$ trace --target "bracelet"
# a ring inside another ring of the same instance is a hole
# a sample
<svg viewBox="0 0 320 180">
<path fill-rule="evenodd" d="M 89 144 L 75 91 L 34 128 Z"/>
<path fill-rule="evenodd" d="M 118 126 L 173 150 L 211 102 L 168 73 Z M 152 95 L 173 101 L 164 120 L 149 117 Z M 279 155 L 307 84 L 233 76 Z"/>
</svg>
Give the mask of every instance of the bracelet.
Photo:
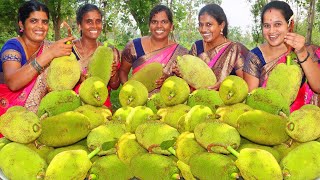
<svg viewBox="0 0 320 180">
<path fill-rule="evenodd" d="M 45 69 L 36 61 L 36 57 L 33 61 L 32 60 L 30 64 L 38 73 L 39 74 Z"/>
<path fill-rule="evenodd" d="M 297 56 L 297 60 L 298 64 L 302 64 L 302 63 L 306 62 L 310 55 L 310 54 L 307 50 L 307 54 L 306 58 L 302 61 L 301 62 Z"/>
</svg>

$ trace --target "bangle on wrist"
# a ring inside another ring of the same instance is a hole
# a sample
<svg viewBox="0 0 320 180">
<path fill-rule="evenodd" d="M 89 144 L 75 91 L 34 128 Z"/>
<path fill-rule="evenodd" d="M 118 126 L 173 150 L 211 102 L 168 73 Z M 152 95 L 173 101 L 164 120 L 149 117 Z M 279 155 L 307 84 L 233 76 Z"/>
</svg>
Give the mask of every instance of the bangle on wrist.
<svg viewBox="0 0 320 180">
<path fill-rule="evenodd" d="M 301 62 L 297 56 L 297 60 L 298 64 L 302 64 L 302 63 L 306 62 L 310 55 L 310 54 L 307 50 L 307 55 L 305 59 L 303 60 Z"/>
<path fill-rule="evenodd" d="M 39 75 L 44 69 L 36 60 L 36 58 L 30 62 L 30 64 L 38 73 Z"/>
</svg>

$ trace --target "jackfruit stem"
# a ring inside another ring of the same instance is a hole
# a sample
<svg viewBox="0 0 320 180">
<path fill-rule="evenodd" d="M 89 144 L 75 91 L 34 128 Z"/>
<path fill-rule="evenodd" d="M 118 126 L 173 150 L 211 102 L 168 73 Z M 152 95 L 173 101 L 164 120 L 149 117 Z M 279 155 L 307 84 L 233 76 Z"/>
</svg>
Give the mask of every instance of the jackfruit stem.
<svg viewBox="0 0 320 180">
<path fill-rule="evenodd" d="M 168 150 L 172 155 L 176 156 L 176 152 L 174 148 L 173 147 L 169 147 L 171 148 L 168 148 Z"/>
<path fill-rule="evenodd" d="M 99 102 L 101 99 L 98 93 L 94 93 L 94 96 Z"/>
<path fill-rule="evenodd" d="M 288 122 L 287 128 L 288 130 L 293 131 L 295 126 L 294 123 L 290 122 L 289 124 Z"/>
<path fill-rule="evenodd" d="M 34 124 L 33 129 L 34 132 L 38 132 L 40 130 L 40 126 L 38 124 Z"/>
<path fill-rule="evenodd" d="M 88 180 L 93 180 L 97 179 L 97 176 L 94 174 L 90 174 L 88 178 Z"/>
<path fill-rule="evenodd" d="M 228 92 L 227 100 L 230 100 L 231 98 L 234 94 L 233 92 Z"/>
<path fill-rule="evenodd" d="M 240 178 L 240 177 L 239 173 L 233 173 L 229 176 L 232 178 L 236 179 Z"/>
<path fill-rule="evenodd" d="M 100 152 L 101 148 L 99 147 L 96 148 L 96 149 L 89 154 L 88 155 L 89 160 L 90 159 Z"/>
<path fill-rule="evenodd" d="M 291 59 L 291 54 L 290 54 L 286 56 L 286 65 L 288 65 L 289 66 L 291 62 L 292 58 Z"/>
<path fill-rule="evenodd" d="M 40 120 L 42 120 L 48 117 L 49 116 L 48 112 L 45 112 L 40 118 Z"/>
<path fill-rule="evenodd" d="M 240 153 L 238 153 L 235 149 L 230 146 L 227 146 L 227 150 L 231 153 L 238 158 Z"/>
<path fill-rule="evenodd" d="M 287 115 L 282 111 L 281 111 L 277 114 L 280 116 L 287 118 Z"/>
<path fill-rule="evenodd" d="M 180 179 L 180 175 L 178 174 L 174 174 L 170 177 L 173 179 Z"/>
</svg>

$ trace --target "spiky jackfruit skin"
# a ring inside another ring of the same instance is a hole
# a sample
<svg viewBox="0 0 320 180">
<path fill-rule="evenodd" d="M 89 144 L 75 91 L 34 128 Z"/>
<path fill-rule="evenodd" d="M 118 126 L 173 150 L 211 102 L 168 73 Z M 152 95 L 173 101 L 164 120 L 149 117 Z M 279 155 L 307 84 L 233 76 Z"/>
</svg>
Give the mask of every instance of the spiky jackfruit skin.
<svg viewBox="0 0 320 180">
<path fill-rule="evenodd" d="M 56 155 L 52 160 L 47 169 L 45 177 L 45 180 L 56 180 L 75 179 L 85 179 L 87 173 L 92 165 L 91 161 L 89 160 L 87 152 L 83 150 L 71 150 L 67 151 L 64 151 Z"/>
<path fill-rule="evenodd" d="M 303 108 L 305 109 L 300 109 L 295 111 L 290 114 L 289 119 L 289 120 L 286 127 L 286 131 L 291 138 L 297 141 L 302 142 L 306 142 L 318 139 L 320 136 L 320 130 L 317 126 L 320 122 L 320 110 L 315 110 L 311 108 L 309 109 Z"/>
<path fill-rule="evenodd" d="M 84 103 L 89 104 L 93 106 L 98 106 L 98 107 L 103 105 L 108 97 L 108 90 L 102 79 L 96 76 L 93 76 L 86 79 L 86 80 L 82 82 L 79 88 L 79 95 L 81 99 Z"/>
<path fill-rule="evenodd" d="M 161 149 L 160 144 L 165 141 L 172 140 L 175 138 L 177 138 L 180 134 L 176 129 L 160 121 L 148 121 L 138 126 L 135 132 L 137 140 L 142 146 L 150 152 L 156 153 L 158 154 L 171 155 L 171 153 L 167 150 L 165 150 Z"/>
<path fill-rule="evenodd" d="M 182 104 L 178 104 L 178 105 L 173 106 L 159 109 L 157 113 L 157 114 L 161 116 L 161 121 L 164 122 L 169 125 L 175 128 L 179 128 L 178 127 L 179 118 L 185 114 L 190 111 L 191 107 L 187 106 L 189 105 Z"/>
<path fill-rule="evenodd" d="M 65 90 L 61 91 L 53 91 L 45 95 L 42 99 L 39 106 L 37 113 L 38 116 L 41 117 L 44 115 L 47 116 L 52 116 L 60 114 L 64 112 L 71 111 L 72 111 L 80 106 L 81 106 L 81 100 L 79 96 L 72 90 Z"/>
<path fill-rule="evenodd" d="M 145 153 L 147 154 L 138 155 L 133 158 L 132 158 L 130 166 L 132 170 L 134 176 L 140 179 L 165 180 L 172 180 L 172 176 L 180 173 L 175 161 L 170 158 L 169 157 L 157 154 L 153 154 Z"/>
<path fill-rule="evenodd" d="M 187 55 L 179 56 L 177 58 L 177 66 L 180 72 L 183 79 L 187 81 L 188 84 L 196 89 L 205 88 L 212 86 L 217 82 L 216 76 L 210 68 L 203 60 L 198 57 L 186 54 Z"/>
<path fill-rule="evenodd" d="M 133 110 L 133 107 L 127 106 L 126 107 L 122 107 L 116 110 L 113 115 L 111 119 L 112 120 L 120 121 L 125 122 L 128 115 L 130 114 L 131 110 Z"/>
<path fill-rule="evenodd" d="M 39 137 L 42 131 L 40 120 L 36 114 L 32 112 L 25 109 L 16 111 L 17 110 L 9 110 L 11 109 L 10 107 L 8 111 L 0 117 L 0 131 L 7 139 L 20 143 L 28 143 L 33 141 Z"/>
<path fill-rule="evenodd" d="M 286 114 L 288 116 L 290 113 L 290 108 L 288 104 L 284 98 L 278 91 L 270 89 L 260 88 L 258 88 L 254 90 L 247 96 L 246 100 L 246 104 L 253 108 L 253 109 L 262 110 L 272 114 L 278 115 L 282 112 Z"/>
<path fill-rule="evenodd" d="M 118 142 L 116 146 L 117 152 L 117 154 L 120 160 L 129 165 L 132 158 L 137 155 L 140 154 L 147 153 L 149 152 L 145 149 L 137 142 L 135 134 L 127 133 L 125 133 L 120 137 Z"/>
<path fill-rule="evenodd" d="M 148 91 L 146 87 L 140 82 L 135 80 L 129 80 L 124 84 L 120 90 L 119 95 L 119 100 L 122 107 L 130 106 L 133 107 L 140 106 L 144 105 L 147 101 L 148 97 Z"/>
<path fill-rule="evenodd" d="M 86 116 L 78 112 L 69 111 L 55 116 L 48 117 L 44 119 L 40 122 L 42 127 L 42 132 L 38 139 L 41 143 L 49 146 L 56 147 L 66 146 L 75 143 L 80 140 L 84 138 L 89 134 L 90 130 L 90 122 Z"/>
<path fill-rule="evenodd" d="M 222 99 L 221 99 L 218 91 L 206 89 L 197 89 L 190 94 L 188 98 L 187 105 L 190 105 L 188 106 L 192 107 L 196 105 L 201 105 L 209 107 L 212 111 L 213 112 L 215 112 L 218 107 L 223 105 L 223 103 Z"/>
<path fill-rule="evenodd" d="M 80 65 L 75 56 L 74 53 L 71 53 L 70 56 L 64 56 L 56 58 L 54 58 L 51 62 L 49 67 L 48 68 L 47 76 L 46 78 L 48 86 L 51 91 L 62 90 L 72 90 L 79 80 L 80 78 L 81 73 L 81 69 Z"/>
<path fill-rule="evenodd" d="M 145 85 L 148 90 L 148 92 L 150 92 L 155 89 L 157 88 L 156 81 L 157 80 L 161 78 L 163 74 L 163 65 L 157 62 L 153 62 L 145 66 L 140 70 L 134 74 L 132 76 L 130 79 L 138 81 Z"/>
<path fill-rule="evenodd" d="M 280 162 L 281 158 L 280 153 L 275 149 L 269 146 L 266 146 L 252 143 L 249 143 L 245 144 L 241 144 L 238 149 L 237 151 L 241 151 L 241 150 L 246 148 L 261 149 L 267 151 L 273 155 L 273 157 L 278 161 L 276 162 Z"/>
<path fill-rule="evenodd" d="M 311 109 L 320 111 L 320 108 L 316 105 L 310 104 L 307 104 L 303 105 L 300 109 L 300 110 L 305 109 Z"/>
<path fill-rule="evenodd" d="M 187 113 L 185 119 L 187 125 L 186 128 L 188 131 L 193 132 L 195 128 L 198 124 L 207 120 L 210 119 L 210 116 L 213 116 L 213 112 L 212 111 L 209 107 L 201 105 L 194 105 Z"/>
<path fill-rule="evenodd" d="M 248 94 L 249 89 L 247 84 L 245 80 L 240 77 L 233 75 L 229 75 L 222 81 L 219 89 L 219 93 L 220 97 L 224 103 L 224 104 L 229 105 L 230 105 L 242 102 L 244 101 Z"/>
<path fill-rule="evenodd" d="M 181 171 L 182 177 L 186 180 L 196 180 L 191 171 L 190 166 L 186 163 L 180 160 L 178 160 L 177 163 L 177 165 L 180 171 Z"/>
<path fill-rule="evenodd" d="M 175 147 L 176 145 L 176 155 L 180 161 L 182 161 L 187 164 L 189 163 L 189 160 L 191 156 L 197 153 L 206 151 L 205 147 L 204 149 L 195 139 L 194 134 L 195 133 L 185 132 L 181 134 L 180 134 L 177 139 L 176 142 Z"/>
<path fill-rule="evenodd" d="M 238 120 L 238 124 L 237 128 L 240 134 L 244 137 L 255 143 L 266 145 L 277 145 L 287 141 L 289 137 L 286 132 L 285 127 L 286 129 L 287 118 L 280 116 L 272 114 L 259 110 L 251 110 L 246 112 L 239 116 Z"/>
<path fill-rule="evenodd" d="M 220 121 L 229 125 L 235 128 L 237 128 L 237 121 L 239 116 L 245 112 L 250 111 L 248 110 L 253 110 L 251 107 L 243 103 L 238 103 L 228 106 L 222 106 L 217 109 L 216 114 L 216 118 L 220 120 Z"/>
<path fill-rule="evenodd" d="M 131 170 L 128 165 L 121 161 L 117 156 L 118 155 L 110 155 L 106 156 L 100 157 L 92 164 L 92 166 L 89 172 L 89 179 L 91 175 L 95 175 L 97 178 L 98 176 L 97 180 L 127 180 L 133 178 L 133 176 L 131 172 Z"/>
<path fill-rule="evenodd" d="M 163 108 L 167 107 L 166 106 L 160 94 L 160 92 L 158 92 L 154 94 L 149 98 L 148 99 L 146 105 L 148 107 L 153 110 L 154 113 L 157 113 L 159 109 Z"/>
<path fill-rule="evenodd" d="M 3 147 L 0 152 L 0 168 L 4 174 L 7 178 L 12 180 L 31 179 L 43 179 L 47 168 L 47 164 L 44 159 L 43 159 L 35 152 L 29 148 L 22 144 L 16 143 L 17 142 L 12 142 Z"/>
<path fill-rule="evenodd" d="M 30 142 L 32 143 L 24 144 L 25 145 L 40 155 L 40 157 L 44 159 L 45 161 L 47 157 L 50 152 L 54 150 L 54 148 L 49 146 L 44 145 L 40 145 L 35 142 Z"/>
<path fill-rule="evenodd" d="M 293 64 L 295 65 L 289 65 L 282 63 L 280 63 L 270 72 L 266 86 L 266 88 L 276 90 L 282 95 L 287 102 L 289 106 L 293 103 L 296 98 L 301 85 L 302 77 L 303 76 L 302 69 L 298 66 L 300 65 Z"/>
<path fill-rule="evenodd" d="M 281 169 L 277 161 L 273 156 L 272 154 L 267 151 L 260 149 L 246 148 L 241 150 L 237 160 L 235 162 L 236 165 L 240 171 L 241 175 L 244 179 L 255 179 L 268 180 L 273 179 L 278 180 L 282 180 L 283 178 L 282 174 Z"/>
<path fill-rule="evenodd" d="M 202 152 L 194 155 L 190 158 L 189 163 L 192 174 L 199 179 L 204 180 L 210 180 L 217 179 L 230 180 L 235 179 L 230 175 L 233 173 L 238 173 L 239 171 L 234 162 L 230 157 L 221 154 L 215 153 Z"/>
<path fill-rule="evenodd" d="M 148 121 L 153 119 L 155 117 L 153 112 L 150 108 L 143 106 L 136 106 L 138 107 L 134 107 L 132 111 L 131 111 L 127 117 L 125 122 L 126 126 L 126 130 L 129 132 L 134 133 L 137 127 L 141 124 Z"/>
<path fill-rule="evenodd" d="M 48 164 L 50 164 L 50 163 L 55 156 L 60 153 L 65 151 L 72 150 L 83 150 L 87 152 L 88 154 L 89 152 L 89 151 L 87 147 L 87 146 L 75 144 L 74 145 L 66 146 L 54 149 L 55 150 L 50 151 L 46 158 L 45 159 Z"/>
<path fill-rule="evenodd" d="M 108 119 L 107 118 L 112 116 L 112 114 L 110 110 L 106 108 L 102 107 L 98 107 L 87 104 L 83 105 L 74 110 L 76 112 L 82 113 L 83 115 L 87 116 L 90 123 L 90 129 L 93 129 L 107 122 Z"/>
<path fill-rule="evenodd" d="M 282 169 L 284 175 L 284 179 L 296 180 L 305 179 L 317 179 L 320 175 L 320 158 L 319 154 L 320 150 L 320 143 L 316 141 L 312 141 L 304 143 L 303 143 L 289 152 L 285 157 L 281 160 L 280 165 Z"/>
<path fill-rule="evenodd" d="M 96 149 L 97 148 L 101 148 L 104 143 L 113 141 L 117 142 L 120 137 L 126 132 L 124 123 L 117 121 L 111 121 L 113 122 L 108 122 L 104 125 L 98 126 L 100 127 L 95 128 L 88 134 L 87 139 L 87 145 L 90 151 L 92 151 Z M 100 155 L 106 155 L 113 154 L 116 152 L 116 148 L 114 147 L 108 150 L 102 150 L 97 154 Z"/>
<path fill-rule="evenodd" d="M 208 150 L 208 152 L 213 152 L 218 153 L 227 154 L 231 153 L 225 148 L 229 146 L 230 146 L 236 149 L 240 146 L 240 136 L 236 129 L 231 126 L 227 125 L 227 124 L 215 121 L 207 121 L 199 124 L 195 127 L 194 132 L 195 138 L 196 140 L 200 145 Z"/>
<path fill-rule="evenodd" d="M 273 149 L 277 150 L 278 153 L 279 151 L 280 159 L 281 160 L 292 150 L 301 144 L 300 142 L 295 141 L 291 139 L 288 140 L 288 141 L 279 145 L 273 146 Z"/>
<path fill-rule="evenodd" d="M 165 80 L 160 90 L 160 94 L 164 102 L 167 106 L 173 106 L 175 105 L 184 103 L 187 100 L 190 93 L 190 88 L 186 81 L 181 78 L 175 76 L 171 76 Z"/>
<path fill-rule="evenodd" d="M 101 78 L 103 83 L 104 83 L 106 87 L 111 77 L 112 67 L 114 53 L 113 55 L 113 49 L 107 46 L 107 44 L 104 44 L 104 46 L 100 46 L 97 48 L 92 56 L 88 65 L 88 77 L 92 77 L 95 76 Z"/>
</svg>

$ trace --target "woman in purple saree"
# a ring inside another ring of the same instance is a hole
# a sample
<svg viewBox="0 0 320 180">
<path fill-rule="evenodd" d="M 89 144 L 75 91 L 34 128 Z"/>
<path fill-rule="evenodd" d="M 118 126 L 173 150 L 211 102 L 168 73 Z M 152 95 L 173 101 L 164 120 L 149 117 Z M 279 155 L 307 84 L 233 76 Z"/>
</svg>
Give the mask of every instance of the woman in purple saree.
<svg viewBox="0 0 320 180">
<path fill-rule="evenodd" d="M 149 20 L 149 27 L 151 35 L 136 39 L 132 41 L 128 42 L 125 48 L 122 53 L 120 71 L 120 77 L 121 83 L 125 83 L 128 79 L 128 75 L 132 67 L 132 73 L 136 72 L 146 65 L 152 62 L 160 62 L 163 66 L 163 71 L 166 77 L 173 74 L 172 69 L 175 63 L 177 55 L 181 55 L 180 56 L 188 53 L 187 49 L 181 46 L 173 41 L 169 39 L 169 35 L 173 28 L 173 24 L 172 13 L 169 8 L 163 5 L 157 5 L 151 10 Z M 164 78 L 162 78 L 156 82 L 159 87 L 162 85 Z"/>
<path fill-rule="evenodd" d="M 51 44 L 45 40 L 48 31 L 49 19 L 49 10 L 45 5 L 36 1 L 28 1 L 19 9 L 18 20 L 20 29 L 19 32 L 20 36 L 16 38 L 11 39 L 6 42 L 1 51 L 1 64 L 0 71 L 3 72 L 5 84 L 0 84 L 0 115 L 6 112 L 7 109 L 13 106 L 17 105 L 26 107 L 29 111 L 36 112 L 41 99 L 47 92 L 47 88 L 45 78 L 46 72 L 46 68 L 53 58 L 66 55 L 70 55 L 72 46 L 64 43 L 73 39 L 71 36 Z"/>
</svg>

